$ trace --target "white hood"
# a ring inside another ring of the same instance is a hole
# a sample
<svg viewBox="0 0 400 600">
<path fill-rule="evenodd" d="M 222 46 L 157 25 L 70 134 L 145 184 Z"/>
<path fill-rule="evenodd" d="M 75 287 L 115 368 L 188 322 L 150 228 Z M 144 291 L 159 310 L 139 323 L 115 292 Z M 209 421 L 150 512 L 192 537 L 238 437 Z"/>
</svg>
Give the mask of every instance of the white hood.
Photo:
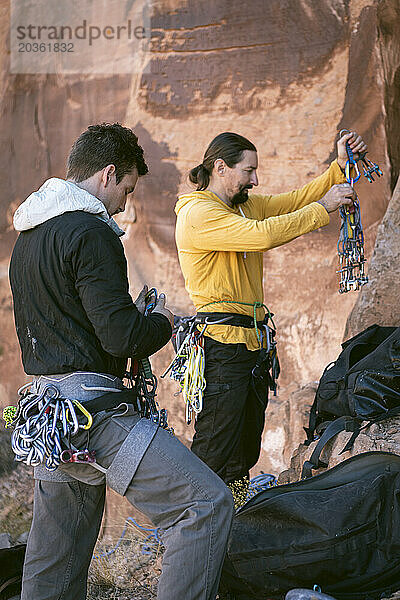
<svg viewBox="0 0 400 600">
<path fill-rule="evenodd" d="M 124 234 L 115 221 L 109 216 L 103 203 L 97 198 L 74 183 L 57 178 L 51 178 L 44 183 L 38 191 L 32 193 L 17 209 L 14 215 L 13 220 L 14 228 L 18 231 L 25 231 L 33 228 L 56 216 L 62 215 L 67 212 L 78 211 L 84 211 L 95 215 L 100 219 L 108 224 L 119 237 Z"/>
</svg>

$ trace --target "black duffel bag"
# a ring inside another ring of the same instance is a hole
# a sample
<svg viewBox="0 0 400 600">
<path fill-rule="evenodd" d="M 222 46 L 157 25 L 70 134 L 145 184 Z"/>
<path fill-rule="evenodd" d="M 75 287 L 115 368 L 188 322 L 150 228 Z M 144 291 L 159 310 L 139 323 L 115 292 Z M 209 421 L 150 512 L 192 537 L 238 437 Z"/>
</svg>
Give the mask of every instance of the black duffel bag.
<svg viewBox="0 0 400 600">
<path fill-rule="evenodd" d="M 221 598 L 233 600 L 251 600 L 280 599 L 292 588 L 312 588 L 316 584 L 326 593 L 340 600 L 374 600 L 400 590 L 400 456 L 385 452 L 368 452 L 353 457 L 325 472 L 309 479 L 268 489 L 258 494 L 245 504 L 235 515 L 221 582 Z"/>
<path fill-rule="evenodd" d="M 22 576 L 23 566 L 26 548 L 26 543 L 8 548 L 0 548 L 0 600 L 8 600 L 18 595 L 21 591 Z"/>
</svg>

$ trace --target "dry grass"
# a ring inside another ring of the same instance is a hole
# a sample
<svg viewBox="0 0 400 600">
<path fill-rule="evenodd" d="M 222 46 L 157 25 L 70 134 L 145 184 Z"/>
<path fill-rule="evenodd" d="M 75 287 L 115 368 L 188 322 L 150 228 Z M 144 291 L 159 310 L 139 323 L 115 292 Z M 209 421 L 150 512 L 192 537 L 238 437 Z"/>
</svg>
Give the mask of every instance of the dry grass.
<svg viewBox="0 0 400 600">
<path fill-rule="evenodd" d="M 102 539 L 97 543 L 89 574 L 88 600 L 152 600 L 156 598 L 158 581 L 161 572 L 162 546 L 155 541 L 149 544 L 145 543 L 147 535 L 135 527 L 132 523 L 128 523 L 126 532 L 122 541 L 116 550 L 109 553 L 115 546 L 124 527 L 124 522 L 107 527 Z M 116 530 L 120 533 L 115 535 Z"/>
</svg>

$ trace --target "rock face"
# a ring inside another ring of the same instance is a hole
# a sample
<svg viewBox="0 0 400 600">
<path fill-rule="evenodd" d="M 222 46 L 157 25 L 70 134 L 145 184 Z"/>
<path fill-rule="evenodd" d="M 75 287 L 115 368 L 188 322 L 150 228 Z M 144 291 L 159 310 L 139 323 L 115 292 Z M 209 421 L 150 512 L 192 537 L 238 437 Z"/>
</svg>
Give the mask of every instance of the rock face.
<svg viewBox="0 0 400 600">
<path fill-rule="evenodd" d="M 351 457 L 369 451 L 382 451 L 400 454 L 400 419 L 396 417 L 372 425 L 362 431 L 356 439 L 352 449 L 341 454 L 341 453 L 352 434 L 349 432 L 341 432 L 334 439 L 327 443 L 321 455 L 321 461 L 327 463 L 330 468 Z M 279 483 L 289 483 L 300 480 L 301 476 L 302 467 L 305 461 L 309 459 L 317 443 L 313 442 L 309 447 L 300 444 L 294 453 L 290 464 L 290 468 L 282 472 L 279 477 Z M 313 475 L 324 472 L 326 469 L 321 468 L 317 470 L 313 470 Z"/>
<path fill-rule="evenodd" d="M 261 468 L 275 474 L 279 473 L 289 465 L 294 449 L 306 439 L 304 428 L 308 422 L 309 410 L 314 400 L 317 384 L 314 382 L 293 390 L 286 399 L 270 397 L 267 413 L 267 423 L 262 445 L 263 456 L 254 470 L 256 474 Z"/>
<path fill-rule="evenodd" d="M 134 200 L 120 219 L 127 232 L 125 240 L 133 296 L 145 282 L 167 292 L 170 306 L 179 314 L 192 312 L 179 269 L 174 241 L 174 205 L 177 193 L 188 190 L 187 171 L 200 162 L 209 140 L 222 131 L 236 131 L 253 140 L 260 152 L 260 192 L 271 193 L 297 188 L 321 172 L 333 157 L 336 132 L 343 127 L 358 129 L 369 145 L 371 157 L 379 163 L 386 175 L 372 186 L 363 181 L 357 189 L 361 200 L 368 258 L 372 252 L 377 228 L 383 217 L 399 171 L 399 0 L 346 0 L 255 0 L 251 3 L 223 0 L 156 0 L 154 9 L 149 70 L 139 75 L 88 76 L 44 75 L 8 75 L 8 53 L 1 54 L 2 170 L 5 175 L 0 198 L 0 405 L 14 400 L 14 390 L 25 382 L 12 320 L 11 299 L 7 281 L 7 267 L 15 235 L 10 224 L 16 206 L 49 176 L 64 176 L 65 158 L 74 139 L 92 122 L 119 121 L 134 128 L 148 156 L 150 174 L 140 182 Z M 327 227 L 268 253 L 265 258 L 265 299 L 276 316 L 282 369 L 280 398 L 271 400 L 261 465 L 268 470 L 282 470 L 296 442 L 291 432 L 301 428 L 294 390 L 318 378 L 324 366 L 337 356 L 348 316 L 357 297 L 355 293 L 338 296 L 336 268 L 337 215 Z M 184 426 L 182 402 L 173 396 L 175 385 L 162 381 L 159 400 L 170 409 L 170 418 L 178 433 L 188 439 L 192 432 Z M 6 48 L 9 22 L 8 5 L 2 3 L 0 38 Z M 158 374 L 173 356 L 169 347 L 152 361 Z M 272 452 L 273 445 L 282 449 L 280 457 Z"/>
<path fill-rule="evenodd" d="M 374 323 L 390 326 L 400 326 L 399 286 L 400 282 L 400 250 L 398 242 L 400 238 L 400 178 L 399 178 L 385 215 L 378 229 L 375 247 L 369 266 L 369 276 L 370 284 L 363 289 L 349 317 L 346 327 L 346 337 L 350 337 Z"/>
</svg>

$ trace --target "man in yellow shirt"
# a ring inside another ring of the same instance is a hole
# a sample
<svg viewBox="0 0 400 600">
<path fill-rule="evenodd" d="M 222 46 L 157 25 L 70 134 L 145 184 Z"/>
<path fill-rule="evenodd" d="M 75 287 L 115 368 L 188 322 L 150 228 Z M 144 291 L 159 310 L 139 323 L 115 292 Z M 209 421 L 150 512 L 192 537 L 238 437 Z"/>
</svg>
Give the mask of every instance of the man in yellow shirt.
<svg viewBox="0 0 400 600">
<path fill-rule="evenodd" d="M 337 144 L 338 157 L 323 174 L 298 190 L 271 196 L 249 194 L 249 190 L 258 185 L 257 171 L 258 163 L 257 150 L 251 142 L 238 134 L 226 132 L 217 136 L 206 150 L 202 163 L 191 170 L 189 178 L 197 187 L 196 191 L 180 196 L 175 209 L 177 216 L 176 237 L 179 259 L 187 290 L 199 314 L 208 313 L 208 321 L 226 319 L 223 324 L 207 326 L 204 341 L 206 386 L 202 410 L 196 420 L 192 450 L 229 485 L 237 487 L 248 480 L 249 470 L 258 460 L 268 396 L 268 387 L 264 378 L 254 378 L 252 373 L 259 357 L 260 333 L 254 326 L 254 319 L 261 323 L 264 317 L 263 300 L 263 252 L 289 242 L 297 237 L 329 223 L 329 213 L 352 202 L 354 191 L 347 182 L 343 172 L 347 160 L 346 141 L 356 157 L 367 149 L 361 137 L 354 132 L 344 135 Z"/>
</svg>

